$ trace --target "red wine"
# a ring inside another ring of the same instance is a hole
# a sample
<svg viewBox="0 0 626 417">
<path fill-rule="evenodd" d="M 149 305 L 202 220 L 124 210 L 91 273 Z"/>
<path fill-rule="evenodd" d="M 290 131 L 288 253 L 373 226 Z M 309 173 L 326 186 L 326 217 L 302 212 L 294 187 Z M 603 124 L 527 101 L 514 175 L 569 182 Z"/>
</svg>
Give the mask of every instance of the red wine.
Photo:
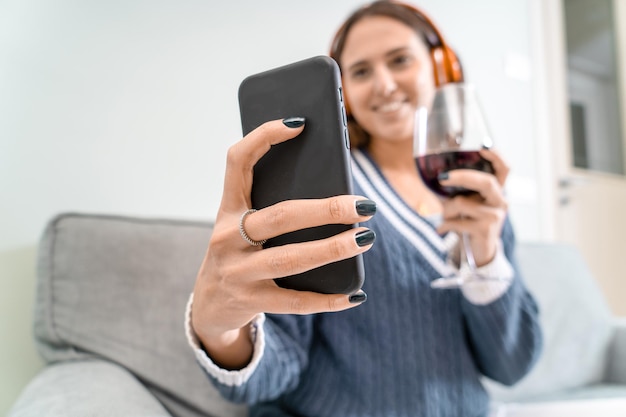
<svg viewBox="0 0 626 417">
<path fill-rule="evenodd" d="M 437 177 L 442 173 L 457 169 L 473 169 L 490 173 L 495 173 L 491 163 L 482 157 L 478 151 L 450 151 L 446 152 L 426 155 L 416 158 L 418 170 L 425 184 L 434 192 L 445 197 L 454 197 L 460 195 L 471 195 L 477 192 L 461 187 L 445 187 L 440 184 Z"/>
</svg>

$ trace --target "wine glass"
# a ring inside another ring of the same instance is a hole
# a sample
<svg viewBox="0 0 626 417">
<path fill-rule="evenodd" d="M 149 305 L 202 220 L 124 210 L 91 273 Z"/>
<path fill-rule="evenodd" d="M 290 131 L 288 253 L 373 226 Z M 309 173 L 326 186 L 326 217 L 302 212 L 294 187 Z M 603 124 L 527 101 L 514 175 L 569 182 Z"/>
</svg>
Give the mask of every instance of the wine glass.
<svg viewBox="0 0 626 417">
<path fill-rule="evenodd" d="M 452 198 L 458 196 L 470 196 L 478 193 L 474 191 L 461 187 L 442 186 L 438 179 L 439 175 L 455 169 L 474 169 L 494 174 L 492 164 L 481 156 L 479 150 L 493 147 L 493 141 L 473 86 L 465 83 L 450 83 L 439 87 L 430 107 L 421 107 L 416 111 L 413 153 L 420 174 L 426 186 L 442 198 Z M 457 288 L 470 283 L 489 279 L 477 273 L 476 265 L 467 233 L 460 233 L 460 265 L 458 275 L 438 278 L 431 282 L 431 287 L 439 289 Z"/>
</svg>

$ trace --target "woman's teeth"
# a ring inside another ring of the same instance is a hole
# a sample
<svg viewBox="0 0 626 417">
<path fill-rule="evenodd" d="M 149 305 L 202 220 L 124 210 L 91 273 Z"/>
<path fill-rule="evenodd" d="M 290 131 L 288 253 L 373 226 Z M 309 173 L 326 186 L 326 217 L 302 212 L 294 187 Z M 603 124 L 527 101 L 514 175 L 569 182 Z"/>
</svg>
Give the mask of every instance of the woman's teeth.
<svg viewBox="0 0 626 417">
<path fill-rule="evenodd" d="M 402 106 L 402 102 L 398 101 L 394 102 L 392 102 L 381 105 L 378 107 L 378 111 L 384 113 L 393 112 L 397 110 Z"/>
</svg>

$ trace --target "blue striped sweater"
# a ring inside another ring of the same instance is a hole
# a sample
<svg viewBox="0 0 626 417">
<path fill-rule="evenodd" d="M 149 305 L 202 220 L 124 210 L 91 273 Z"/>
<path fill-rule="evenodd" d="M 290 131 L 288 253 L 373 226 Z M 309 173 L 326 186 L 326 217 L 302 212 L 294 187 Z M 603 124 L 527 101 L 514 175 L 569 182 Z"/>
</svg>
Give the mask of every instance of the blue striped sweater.
<svg viewBox="0 0 626 417">
<path fill-rule="evenodd" d="M 433 226 L 414 211 L 394 192 L 371 159 L 356 150 L 353 155 L 354 192 L 377 202 L 378 213 L 365 225 L 377 232 L 377 239 L 371 250 L 364 254 L 366 277 L 363 289 L 369 295 L 366 303 L 348 311 L 307 316 L 269 315 L 259 322 L 263 340 L 255 346 L 254 369 L 236 371 L 250 374 L 236 383 L 228 383 L 209 372 L 209 376 L 223 395 L 233 401 L 251 404 L 251 417 L 304 416 L 374 416 L 395 417 L 414 416 L 435 417 L 466 416 L 475 417 L 488 415 L 489 398 L 480 381 L 483 376 L 508 385 L 515 383 L 527 373 L 538 357 L 542 342 L 536 303 L 526 289 L 514 263 L 514 232 L 507 219 L 501 237 L 504 256 L 513 267 L 514 279 L 502 295 L 487 304 L 473 304 L 458 290 L 432 290 L 428 283 L 448 272 L 450 267 L 446 262 L 447 250 L 451 242 L 437 235 Z"/>
</svg>

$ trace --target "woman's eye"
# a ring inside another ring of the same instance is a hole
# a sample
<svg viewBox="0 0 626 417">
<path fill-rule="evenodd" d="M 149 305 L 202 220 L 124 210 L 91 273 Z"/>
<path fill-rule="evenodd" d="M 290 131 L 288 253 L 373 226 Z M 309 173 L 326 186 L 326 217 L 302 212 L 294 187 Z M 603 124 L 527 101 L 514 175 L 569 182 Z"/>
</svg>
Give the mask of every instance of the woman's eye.
<svg viewBox="0 0 626 417">
<path fill-rule="evenodd" d="M 411 57 L 406 55 L 402 55 L 395 57 L 392 61 L 394 65 L 401 65 L 408 64 L 410 61 L 411 63 Z"/>
<path fill-rule="evenodd" d="M 360 68 L 353 70 L 351 74 L 353 79 L 354 78 L 357 79 L 366 77 L 369 72 L 367 68 Z"/>
</svg>

